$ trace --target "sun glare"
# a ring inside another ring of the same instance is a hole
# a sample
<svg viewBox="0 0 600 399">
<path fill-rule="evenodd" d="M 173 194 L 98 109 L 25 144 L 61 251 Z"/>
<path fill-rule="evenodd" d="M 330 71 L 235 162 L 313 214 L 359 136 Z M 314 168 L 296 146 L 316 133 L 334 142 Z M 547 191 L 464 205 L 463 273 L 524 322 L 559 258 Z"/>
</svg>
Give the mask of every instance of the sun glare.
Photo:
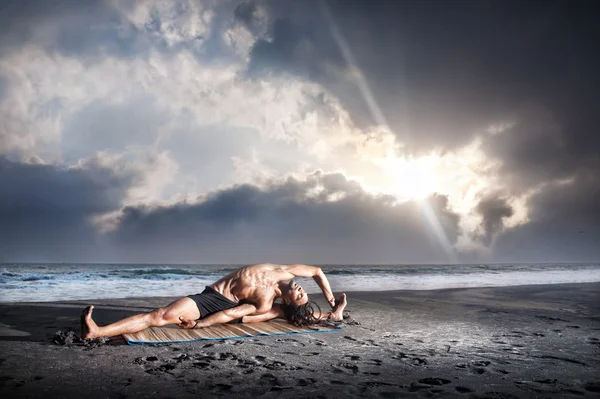
<svg viewBox="0 0 600 399">
<path fill-rule="evenodd" d="M 400 197 L 408 199 L 423 199 L 435 192 L 438 185 L 437 179 L 433 169 L 433 160 L 427 157 L 416 159 L 404 159 L 398 158 L 392 159 L 388 159 L 381 165 L 385 173 L 388 175 L 390 184 L 389 190 Z"/>
</svg>

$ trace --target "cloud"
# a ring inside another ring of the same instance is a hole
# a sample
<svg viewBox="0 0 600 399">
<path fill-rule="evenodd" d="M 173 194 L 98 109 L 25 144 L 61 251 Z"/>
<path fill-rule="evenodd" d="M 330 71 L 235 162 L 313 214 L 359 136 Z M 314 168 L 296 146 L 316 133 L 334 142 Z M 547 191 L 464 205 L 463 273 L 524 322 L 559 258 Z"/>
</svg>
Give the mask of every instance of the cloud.
<svg viewBox="0 0 600 399">
<path fill-rule="evenodd" d="M 507 203 L 506 199 L 500 198 L 486 198 L 477 205 L 476 211 L 481 214 L 483 219 L 482 222 L 481 227 L 483 231 L 482 238 L 485 245 L 489 245 L 492 241 L 495 235 L 503 231 L 503 219 L 513 215 L 512 207 Z"/>
<path fill-rule="evenodd" d="M 97 156 L 70 168 L 44 164 L 12 162 L 4 158 L 0 158 L 0 245 L 1 262 L 16 259 L 31 261 L 51 261 L 74 260 L 93 257 L 99 259 L 103 257 L 96 229 L 90 220 L 94 216 L 119 209 L 128 189 L 135 181 L 136 175 L 126 169 L 121 169 L 107 165 L 111 161 Z"/>
<path fill-rule="evenodd" d="M 67 226 L 81 227 L 90 240 L 120 238 L 113 244 L 131 259 L 147 259 L 147 242 L 183 259 L 255 256 L 259 261 L 260 248 L 276 257 L 309 253 L 331 260 L 345 251 L 359 259 L 444 259 L 453 250 L 500 259 L 511 252 L 510 245 L 523 245 L 542 258 L 545 246 L 562 240 L 561 225 L 582 225 L 577 239 L 599 236 L 584 220 L 596 220 L 590 201 L 598 181 L 591 177 L 598 168 L 594 99 L 598 65 L 588 33 L 597 30 L 585 8 L 564 8 L 560 2 L 534 6 L 522 2 L 509 12 L 491 1 L 444 6 L 444 13 L 436 12 L 436 4 L 385 2 L 324 2 L 218 1 L 63 2 L 50 8 L 43 2 L 29 0 L 3 8 L 0 25 L 0 156 L 12 165 L 6 173 L 34 182 L 40 170 L 52 170 L 53 179 L 84 187 L 91 171 L 101 168 L 122 177 L 115 202 L 102 211 L 72 213 L 83 220 L 78 226 L 66 210 Z M 433 225 L 423 204 L 432 208 L 450 245 L 440 248 L 441 236 L 429 233 Z M 582 256 L 597 253 L 575 240 Z M 428 243 L 422 245 L 399 231 L 406 231 Z M 49 222 L 39 231 L 54 231 Z M 191 237 L 203 237 L 199 247 Z M 499 38 L 495 32 L 510 25 Z M 235 254 L 223 243 L 232 242 Z M 41 199 L 48 188 L 41 184 Z"/>
<path fill-rule="evenodd" d="M 264 188 L 247 184 L 213 192 L 193 203 L 179 203 L 155 208 L 143 207 L 125 207 L 116 231 L 111 233 L 116 241 L 128 248 L 127 252 L 134 259 L 169 259 L 184 262 L 250 262 L 259 260 L 316 262 L 325 263 L 396 262 L 399 256 L 407 261 L 420 262 L 447 261 L 445 254 L 433 235 L 428 229 L 416 202 L 397 203 L 394 197 L 368 194 L 358 184 L 347 179 L 343 175 L 318 172 L 311 175 L 304 181 L 290 178 L 284 181 L 274 182 Z M 448 210 L 446 197 L 436 195 L 429 202 L 450 240 L 456 240 L 459 216 Z"/>
<path fill-rule="evenodd" d="M 569 262 L 579 261 L 586 262 L 596 262 L 600 256 L 600 247 L 598 239 L 600 235 L 600 180 L 594 170 L 579 173 L 574 179 L 547 185 L 530 198 L 528 205 L 530 209 L 530 222 L 510 230 L 499 236 L 493 247 L 496 258 L 503 261 Z"/>
</svg>

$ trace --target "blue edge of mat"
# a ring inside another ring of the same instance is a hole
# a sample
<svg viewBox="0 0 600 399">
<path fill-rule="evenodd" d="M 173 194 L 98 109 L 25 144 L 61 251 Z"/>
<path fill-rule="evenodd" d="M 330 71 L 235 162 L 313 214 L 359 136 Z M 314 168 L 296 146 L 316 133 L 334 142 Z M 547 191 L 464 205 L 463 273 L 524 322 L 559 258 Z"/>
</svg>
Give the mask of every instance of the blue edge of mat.
<svg viewBox="0 0 600 399">
<path fill-rule="evenodd" d="M 305 334 L 317 332 L 327 332 L 338 331 L 342 329 L 341 327 L 334 327 L 330 329 L 319 329 L 310 331 L 294 332 L 280 332 L 271 334 L 265 333 L 259 333 L 254 335 L 250 334 L 246 335 L 236 335 L 227 337 L 219 338 L 199 338 L 188 340 L 181 340 L 165 341 L 155 342 L 135 341 L 127 340 L 126 343 L 132 346 L 145 345 L 156 345 L 163 344 L 180 343 L 201 341 L 208 340 L 223 340 L 241 338 L 245 338 L 261 336 L 290 335 L 288 334 Z"/>
</svg>

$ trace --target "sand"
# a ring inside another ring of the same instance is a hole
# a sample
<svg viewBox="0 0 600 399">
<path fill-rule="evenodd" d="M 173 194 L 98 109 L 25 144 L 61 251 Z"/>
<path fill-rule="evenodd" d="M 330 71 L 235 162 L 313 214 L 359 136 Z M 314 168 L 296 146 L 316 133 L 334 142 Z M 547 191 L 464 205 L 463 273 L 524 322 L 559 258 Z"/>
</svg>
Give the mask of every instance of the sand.
<svg viewBox="0 0 600 399">
<path fill-rule="evenodd" d="M 369 397 L 430 397 L 489 398 L 600 397 L 600 283 L 580 284 L 419 291 L 357 292 L 348 293 L 350 315 L 361 325 L 344 324 L 339 332 L 278 336 L 155 346 L 128 346 L 119 338 L 97 345 L 58 345 L 51 342 L 57 330 L 78 329 L 80 313 L 85 304 L 95 304 L 95 320 L 105 323 L 168 303 L 172 298 L 147 298 L 41 303 L 0 303 L 0 397 L 57 397 L 114 398 L 137 397 L 313 397 L 330 398 Z"/>
</svg>

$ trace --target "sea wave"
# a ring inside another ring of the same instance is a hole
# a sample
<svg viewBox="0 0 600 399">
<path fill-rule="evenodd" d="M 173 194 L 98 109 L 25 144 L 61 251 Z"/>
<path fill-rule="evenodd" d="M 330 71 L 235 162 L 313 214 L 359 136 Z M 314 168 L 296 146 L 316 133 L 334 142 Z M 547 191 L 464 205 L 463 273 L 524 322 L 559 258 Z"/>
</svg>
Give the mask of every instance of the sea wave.
<svg viewBox="0 0 600 399">
<path fill-rule="evenodd" d="M 151 296 L 183 296 L 202 291 L 203 287 L 238 267 L 234 265 L 97 265 L 62 264 L 55 265 L 5 264 L 0 269 L 0 301 L 44 301 Z M 451 288 L 501 286 L 531 284 L 550 284 L 600 281 L 600 264 L 482 264 L 478 265 L 322 265 L 335 292 L 352 291 L 410 290 L 421 290 Z M 310 279 L 300 279 L 308 293 L 318 293 L 320 288 Z"/>
</svg>

